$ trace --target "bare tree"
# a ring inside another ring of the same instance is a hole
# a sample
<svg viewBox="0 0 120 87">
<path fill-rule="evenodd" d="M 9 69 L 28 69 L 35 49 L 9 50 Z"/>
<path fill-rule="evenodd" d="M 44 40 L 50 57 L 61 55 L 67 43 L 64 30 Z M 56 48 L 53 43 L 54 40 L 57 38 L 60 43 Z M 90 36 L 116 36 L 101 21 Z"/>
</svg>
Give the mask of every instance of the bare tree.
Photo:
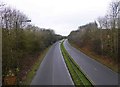
<svg viewBox="0 0 120 87">
<path fill-rule="evenodd" d="M 117 62 L 118 48 L 118 28 L 117 30 L 119 23 L 119 21 L 118 21 L 120 13 L 120 1 L 115 1 L 111 3 L 110 6 L 110 11 L 111 23 L 112 29 L 111 33 L 112 37 L 113 49 L 113 53 L 115 53 L 115 57 Z"/>
<path fill-rule="evenodd" d="M 2 10 L 5 5 L 6 4 L 4 4 L 0 2 L 0 28 L 2 28 Z"/>
<path fill-rule="evenodd" d="M 120 13 L 120 1 L 115 1 L 111 3 L 110 6 L 110 16 L 112 20 L 112 29 L 114 29 L 118 26 L 116 26 L 117 22 L 117 19 Z"/>
<path fill-rule="evenodd" d="M 27 16 L 25 15 L 18 10 L 10 8 L 11 7 L 7 7 L 3 9 L 2 8 L 1 17 L 1 24 L 3 28 L 10 29 L 14 29 L 18 28 L 16 29 L 23 28 L 26 24 L 27 26 L 27 23 L 23 21 L 25 21 L 29 18 L 25 17 Z"/>
</svg>

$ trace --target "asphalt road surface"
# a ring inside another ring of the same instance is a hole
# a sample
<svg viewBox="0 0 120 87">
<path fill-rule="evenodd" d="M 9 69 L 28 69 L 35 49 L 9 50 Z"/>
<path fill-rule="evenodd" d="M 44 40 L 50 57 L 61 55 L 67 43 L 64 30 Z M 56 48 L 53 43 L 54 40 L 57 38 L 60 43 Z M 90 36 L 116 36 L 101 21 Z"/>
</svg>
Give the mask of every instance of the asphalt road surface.
<svg viewBox="0 0 120 87">
<path fill-rule="evenodd" d="M 80 67 L 82 70 L 87 76 L 94 85 L 118 85 L 118 74 L 114 72 L 105 66 L 101 64 L 93 59 L 90 58 L 86 55 L 76 49 L 69 44 L 67 40 L 65 40 L 64 45 L 69 54 L 71 55 L 76 62 Z"/>
<path fill-rule="evenodd" d="M 60 50 L 60 41 L 58 42 L 56 42 L 50 49 L 43 60 L 37 72 L 36 73 L 36 74 L 31 83 L 31 85 L 73 85 L 73 82 L 69 73 L 65 64 L 64 60 L 62 56 L 62 54 Z"/>
</svg>

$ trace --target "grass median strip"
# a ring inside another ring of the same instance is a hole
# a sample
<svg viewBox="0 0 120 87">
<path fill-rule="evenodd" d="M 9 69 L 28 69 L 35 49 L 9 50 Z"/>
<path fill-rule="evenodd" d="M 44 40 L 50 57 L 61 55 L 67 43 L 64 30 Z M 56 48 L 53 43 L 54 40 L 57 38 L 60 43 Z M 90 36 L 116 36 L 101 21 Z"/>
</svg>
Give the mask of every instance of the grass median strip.
<svg viewBox="0 0 120 87">
<path fill-rule="evenodd" d="M 69 54 L 65 48 L 63 44 L 64 41 L 62 42 L 60 47 L 61 47 L 62 54 L 64 58 L 66 64 L 71 76 L 75 85 L 77 86 L 81 85 L 84 86 L 84 87 L 89 85 L 89 87 L 90 87 L 94 86 L 92 84 L 82 72 L 77 64 Z"/>
</svg>

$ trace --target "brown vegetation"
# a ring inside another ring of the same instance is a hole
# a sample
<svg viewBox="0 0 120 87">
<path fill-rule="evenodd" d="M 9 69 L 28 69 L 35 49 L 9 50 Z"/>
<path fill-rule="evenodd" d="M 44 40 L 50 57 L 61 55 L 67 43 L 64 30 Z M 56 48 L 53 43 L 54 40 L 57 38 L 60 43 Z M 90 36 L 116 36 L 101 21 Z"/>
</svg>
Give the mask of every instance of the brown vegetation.
<svg viewBox="0 0 120 87">
<path fill-rule="evenodd" d="M 44 51 L 44 50 L 57 41 L 57 40 L 62 39 L 62 36 L 58 35 L 55 34 L 53 30 L 50 29 L 40 28 L 36 26 L 32 25 L 26 22 L 30 22 L 28 19 L 28 17 L 24 15 L 24 14 L 19 11 L 18 10 L 6 7 L 2 7 L 0 13 L 0 29 L 2 29 L 2 74 L 3 78 L 4 78 L 9 75 L 10 77 L 9 71 L 16 76 L 17 76 L 17 81 L 16 85 L 17 83 L 18 85 L 21 80 L 25 80 L 26 78 L 27 73 L 29 72 L 32 66 L 38 59 L 38 55 Z M 4 83 L 3 84 L 4 86 Z"/>
<path fill-rule="evenodd" d="M 119 40 L 120 26 L 120 2 L 118 1 L 119 2 L 115 1 L 117 2 L 112 2 L 110 5 L 110 13 L 109 13 L 104 17 L 102 17 L 98 18 L 98 24 L 95 22 L 84 25 L 79 27 L 78 30 L 74 31 L 72 31 L 68 37 L 69 42 L 73 44 L 79 48 L 87 54 L 88 54 L 92 56 L 97 60 L 98 60 L 109 67 L 118 72 L 118 65 L 119 63 L 118 58 L 119 60 L 118 51 L 119 45 Z M 99 23 L 99 28 L 98 26 Z"/>
</svg>

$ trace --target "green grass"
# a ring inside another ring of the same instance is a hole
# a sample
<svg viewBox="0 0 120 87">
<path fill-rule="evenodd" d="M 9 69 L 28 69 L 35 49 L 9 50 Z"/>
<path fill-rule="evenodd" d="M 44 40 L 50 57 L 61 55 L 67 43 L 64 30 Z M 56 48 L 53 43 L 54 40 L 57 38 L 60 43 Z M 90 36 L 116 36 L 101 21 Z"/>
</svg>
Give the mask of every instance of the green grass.
<svg viewBox="0 0 120 87">
<path fill-rule="evenodd" d="M 38 61 L 33 65 L 31 70 L 27 75 L 26 79 L 23 84 L 24 85 L 30 85 L 30 84 L 32 80 L 35 75 L 35 74 L 41 63 L 46 54 L 50 47 L 46 49 L 45 49 L 43 53 L 41 53 L 41 55 L 39 57 Z"/>
<path fill-rule="evenodd" d="M 61 48 L 62 54 L 64 58 L 65 62 L 67 66 L 71 76 L 75 85 L 78 86 L 82 85 L 83 87 L 87 86 L 92 87 L 93 85 L 92 84 L 83 73 L 80 69 L 78 65 L 77 64 L 69 54 L 66 50 L 63 44 L 64 40 L 61 44 Z"/>
</svg>

